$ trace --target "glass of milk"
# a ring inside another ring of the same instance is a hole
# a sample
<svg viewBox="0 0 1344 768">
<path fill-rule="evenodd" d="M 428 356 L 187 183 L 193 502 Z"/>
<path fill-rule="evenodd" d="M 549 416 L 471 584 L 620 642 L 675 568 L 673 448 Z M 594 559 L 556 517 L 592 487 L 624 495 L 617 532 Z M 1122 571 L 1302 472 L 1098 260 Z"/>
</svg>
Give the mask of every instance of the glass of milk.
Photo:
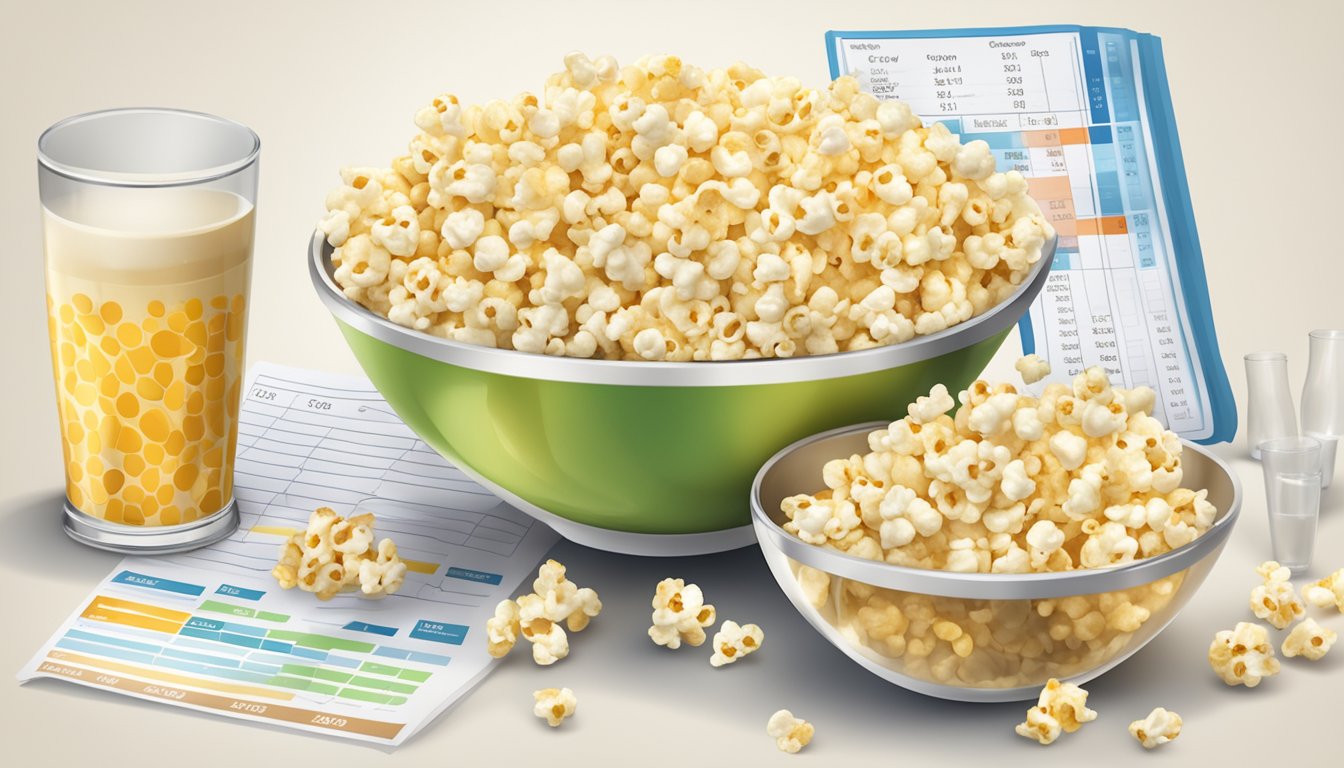
<svg viewBox="0 0 1344 768">
<path fill-rule="evenodd" d="M 48 128 L 37 141 L 44 236 L 48 320 L 66 477 L 65 530 L 79 542 L 114 551 L 156 553 L 188 550 L 228 536 L 238 525 L 232 474 L 237 441 L 260 143 L 257 135 L 243 125 L 211 115 L 168 109 L 115 109 L 71 117 Z"/>
<path fill-rule="evenodd" d="M 1285 437 L 1265 441 L 1259 444 L 1266 491 L 1271 543 L 1274 559 L 1291 570 L 1293 575 L 1300 575 L 1308 569 L 1312 559 L 1320 509 L 1322 452 L 1320 442 L 1310 437 Z"/>
</svg>

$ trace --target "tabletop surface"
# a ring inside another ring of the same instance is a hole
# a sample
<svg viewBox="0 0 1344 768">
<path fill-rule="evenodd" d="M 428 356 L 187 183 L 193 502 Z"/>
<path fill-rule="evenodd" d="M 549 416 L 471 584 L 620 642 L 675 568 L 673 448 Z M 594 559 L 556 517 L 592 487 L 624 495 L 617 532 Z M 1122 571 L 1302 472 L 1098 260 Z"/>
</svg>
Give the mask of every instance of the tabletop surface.
<svg viewBox="0 0 1344 768">
<path fill-rule="evenodd" d="M 43 310 L 41 247 L 34 156 L 37 133 L 63 116 L 113 106 L 161 104 L 218 113 L 251 125 L 264 141 L 248 358 L 351 373 L 358 367 L 307 282 L 305 243 L 339 165 L 385 164 L 412 134 L 411 114 L 430 97 L 448 89 L 470 102 L 536 88 L 569 50 L 613 54 L 624 63 L 648 52 L 669 52 L 706 67 L 740 60 L 820 86 L 826 80 L 824 30 L 1074 23 L 1128 27 L 1162 36 L 1223 356 L 1239 401 L 1244 393 L 1240 355 L 1260 348 L 1286 351 L 1295 389 L 1305 370 L 1307 330 L 1344 325 L 1338 294 L 1344 268 L 1334 231 L 1344 159 L 1327 134 L 1344 119 L 1331 79 L 1338 66 L 1334 33 L 1344 21 L 1339 3 L 1258 4 L 1206 14 L 1187 4 L 1138 0 L 1099 7 L 1055 0 L 1018 4 L 945 3 L 916 6 L 883 2 L 735 4 L 693 1 L 647 7 L 613 0 L 533 9 L 490 3 L 274 3 L 26 3 L 4 0 L 16 23 L 0 24 L 0 72 L 12 101 L 0 123 L 0 166 L 12 169 L 0 192 L 0 219 L 12 240 L 3 261 L 11 298 L 0 307 L 8 372 L 0 386 L 9 409 L 0 448 L 0 525 L 10 543 L 0 562 L 0 580 L 9 585 L 0 669 L 17 671 L 118 559 L 66 540 L 59 525 L 62 476 Z M 816 741 L 798 758 L 829 763 L 856 758 L 1037 759 L 1118 763 L 1140 755 L 1125 727 L 1158 705 L 1186 718 L 1181 740 L 1149 756 L 1158 760 L 1327 763 L 1344 703 L 1344 650 L 1316 663 L 1285 659 L 1283 672 L 1253 690 L 1227 688 L 1210 672 L 1205 656 L 1213 632 L 1251 618 L 1247 604 L 1256 565 L 1270 555 L 1261 474 L 1239 441 L 1215 448 L 1239 473 L 1246 497 L 1242 518 L 1208 581 L 1170 627 L 1123 665 L 1087 686 L 1100 719 L 1045 750 L 1011 733 L 1027 705 L 967 705 L 932 700 L 895 688 L 856 666 L 813 631 L 779 592 L 755 548 L 697 558 L 638 559 L 560 543 L 553 552 L 578 582 L 599 590 L 606 608 L 561 664 L 539 669 L 520 651 L 505 661 L 463 702 L 395 752 L 178 710 L 49 680 L 0 684 L 0 721 L 17 764 L 180 764 L 185 754 L 198 766 L 302 762 L 424 765 L 447 760 L 603 764 L 634 760 L 647 765 L 784 760 L 763 729 L 770 713 L 787 707 L 816 724 Z M 723 617 L 759 623 L 768 637 L 760 654 L 727 669 L 710 668 L 707 649 L 673 652 L 653 646 L 646 636 L 653 585 L 667 575 L 700 583 Z M 1324 499 L 1314 577 L 1344 566 L 1344 477 Z M 532 689 L 567 685 L 580 697 L 578 715 L 554 732 L 530 714 Z M 1014 335 L 989 367 L 991 376 L 1008 377 L 1019 347 Z M 1344 632 L 1344 616 L 1333 614 L 1326 625 Z"/>
</svg>

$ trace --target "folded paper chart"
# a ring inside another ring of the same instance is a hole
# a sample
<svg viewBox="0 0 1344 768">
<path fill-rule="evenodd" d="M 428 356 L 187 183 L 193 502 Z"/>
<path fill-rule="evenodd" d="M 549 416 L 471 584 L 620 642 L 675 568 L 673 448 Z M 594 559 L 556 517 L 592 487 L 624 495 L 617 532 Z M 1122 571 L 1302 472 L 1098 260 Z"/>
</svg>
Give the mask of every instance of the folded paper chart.
<svg viewBox="0 0 1344 768">
<path fill-rule="evenodd" d="M 235 486 L 243 522 L 233 537 L 210 547 L 176 556 L 124 559 L 20 672 L 19 680 L 53 677 L 155 701 L 249 720 L 383 744 L 398 745 L 467 693 L 491 668 L 482 629 L 496 602 L 511 595 L 558 538 L 550 529 L 502 503 L 442 459 L 401 423 L 367 381 L 260 364 L 253 369 L 242 408 Z M 375 601 L 345 592 L 326 603 L 301 590 L 282 591 L 270 574 L 283 540 L 304 527 L 313 508 L 329 506 L 342 515 L 374 513 L 376 536 L 393 538 L 409 571 L 398 593 Z"/>
<path fill-rule="evenodd" d="M 1217 346 L 1203 265 L 1159 38 L 1126 30 L 1062 25 L 1030 27 L 910 31 L 831 31 L 826 36 L 831 75 L 853 74 L 875 97 L 903 100 L 928 121 L 942 121 L 965 144 L 979 139 L 989 145 L 999 170 L 1018 170 L 1060 236 L 1050 279 L 1020 325 L 1024 351 L 1046 357 L 1055 371 L 1047 381 L 1068 381 L 1087 366 L 1103 366 L 1117 386 L 1150 386 L 1160 394 L 1154 414 L 1182 437 L 1204 443 L 1230 440 L 1236 431 L 1236 408 Z"/>
</svg>

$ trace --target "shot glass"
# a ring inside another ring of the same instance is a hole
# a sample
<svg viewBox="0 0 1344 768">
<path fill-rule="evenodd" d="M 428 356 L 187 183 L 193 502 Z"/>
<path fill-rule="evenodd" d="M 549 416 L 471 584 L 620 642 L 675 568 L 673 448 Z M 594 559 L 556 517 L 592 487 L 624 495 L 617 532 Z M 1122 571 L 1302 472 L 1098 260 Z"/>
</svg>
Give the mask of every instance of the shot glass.
<svg viewBox="0 0 1344 768">
<path fill-rule="evenodd" d="M 137 553 L 175 552 L 198 547 L 227 536 L 238 524 L 232 475 L 237 439 L 260 141 L 247 127 L 212 115 L 166 109 L 119 109 L 76 116 L 52 125 L 38 140 L 39 179 L 43 221 L 48 319 L 66 476 L 65 531 L 76 540 L 98 548 Z"/>
<path fill-rule="evenodd" d="M 1321 444 L 1310 437 L 1289 437 L 1265 441 L 1260 444 L 1262 466 L 1266 491 L 1273 557 L 1295 575 L 1305 572 L 1311 563 L 1320 509 L 1321 485 Z"/>
<path fill-rule="evenodd" d="M 1328 488 L 1331 484 L 1335 466 L 1339 437 L 1317 432 L 1309 431 L 1304 434 L 1321 444 L 1321 488 Z"/>
<path fill-rule="evenodd" d="M 1279 352 L 1254 352 L 1244 356 L 1248 394 L 1247 437 L 1249 451 L 1253 458 L 1261 458 L 1260 443 L 1267 440 L 1298 435 L 1297 422 L 1288 380 L 1286 355 Z"/>
</svg>

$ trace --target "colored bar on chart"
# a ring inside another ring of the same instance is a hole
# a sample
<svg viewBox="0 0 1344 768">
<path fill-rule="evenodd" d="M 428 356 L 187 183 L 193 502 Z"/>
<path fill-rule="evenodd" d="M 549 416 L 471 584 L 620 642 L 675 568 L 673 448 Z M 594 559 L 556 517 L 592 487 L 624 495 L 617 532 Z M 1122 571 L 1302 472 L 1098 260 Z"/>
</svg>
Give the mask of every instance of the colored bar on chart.
<svg viewBox="0 0 1344 768">
<path fill-rule="evenodd" d="M 187 583 L 154 577 L 130 571 L 122 571 L 110 580 L 114 583 L 124 584 L 192 596 L 199 596 L 204 592 L 205 588 L 201 586 Z"/>
<path fill-rule="evenodd" d="M 342 650 L 360 653 L 368 653 L 374 650 L 375 644 L 316 634 L 285 630 L 268 630 L 266 637 L 270 639 L 284 640 L 292 642 L 297 646 L 301 646 L 323 650 Z"/>
<path fill-rule="evenodd" d="M 468 632 L 469 628 L 463 625 L 423 620 L 418 621 L 410 633 L 411 638 L 456 645 L 462 644 Z"/>
<path fill-rule="evenodd" d="M 398 630 L 394 627 L 390 627 L 372 624 L 361 621 L 355 621 L 347 624 L 341 628 L 346 630 L 362 632 L 387 636 L 395 636 Z"/>
<path fill-rule="evenodd" d="M 1128 224 L 1125 216 L 1105 216 L 1103 217 L 1077 220 L 1077 234 L 1082 235 L 1123 235 L 1128 233 Z"/>
<path fill-rule="evenodd" d="M 199 610 L 248 618 L 255 617 L 256 613 L 256 609 L 248 607 L 234 605 L 218 601 L 207 599 L 200 605 Z"/>
<path fill-rule="evenodd" d="M 413 685 L 369 677 L 359 676 L 355 676 L 348 681 L 350 685 L 359 686 L 365 688 L 388 691 L 395 693 L 413 694 L 417 690 L 417 686 Z"/>
<path fill-rule="evenodd" d="M 401 696 L 380 693 L 353 688 L 343 688 L 337 695 L 342 698 L 351 700 L 393 705 L 397 705 L 405 703 L 407 699 Z"/>
<path fill-rule="evenodd" d="M 182 703 L 225 712 L 235 712 L 241 709 L 247 710 L 256 706 L 255 702 L 219 695 L 146 683 L 130 678 L 87 675 L 85 670 L 47 661 L 40 664 L 39 671 L 69 678 L 97 686 L 165 700 L 171 703 Z M 259 716 L 266 719 L 364 735 L 387 740 L 393 739 L 404 728 L 404 724 L 344 716 L 339 718 L 323 717 L 321 712 L 300 708 L 268 703 Z M 278 695 L 292 700 L 292 694 L 274 692 Z M 379 703 L 397 704 L 404 703 L 404 699 Z"/>
<path fill-rule="evenodd" d="M 161 650 L 161 646 L 153 644 L 135 641 L 81 630 L 71 629 L 65 635 L 70 638 L 87 641 L 151 653 L 156 653 Z"/>
<path fill-rule="evenodd" d="M 311 666 L 292 664 L 286 664 L 281 669 L 281 673 L 298 677 L 304 677 L 341 683 L 349 682 L 354 675 L 348 673 Z"/>
<path fill-rule="evenodd" d="M 447 569 L 446 576 L 452 578 L 492 585 L 500 585 L 502 578 L 501 574 L 492 573 L 453 566 Z"/>
<path fill-rule="evenodd" d="M 441 666 L 446 666 L 451 662 L 451 657 L 443 655 L 419 652 L 409 652 L 406 660 L 415 661 L 420 663 L 431 664 Z"/>
<path fill-rule="evenodd" d="M 283 623 L 288 621 L 290 617 L 289 615 L 263 611 L 257 611 L 256 618 L 267 621 L 279 623 Z"/>
<path fill-rule="evenodd" d="M 133 675 L 146 679 L 188 685 L 244 695 L 284 700 L 292 700 L 292 694 L 253 686 L 219 682 L 107 660 L 93 658 L 80 654 L 63 651 L 53 651 L 48 654 L 49 661 L 78 664 L 97 669 Z"/>
<path fill-rule="evenodd" d="M 403 564 L 406 566 L 408 571 L 422 574 L 431 575 L 435 573 L 438 569 L 440 564 L 413 560 L 402 560 Z"/>
</svg>

